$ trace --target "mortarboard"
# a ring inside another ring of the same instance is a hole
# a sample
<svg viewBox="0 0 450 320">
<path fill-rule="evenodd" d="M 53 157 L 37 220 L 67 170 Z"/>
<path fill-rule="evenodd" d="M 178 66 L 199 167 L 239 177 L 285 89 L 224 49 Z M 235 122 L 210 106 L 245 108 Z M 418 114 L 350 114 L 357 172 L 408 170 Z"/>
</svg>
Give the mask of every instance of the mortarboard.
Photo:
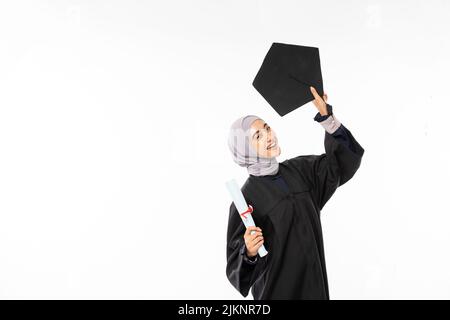
<svg viewBox="0 0 450 320">
<path fill-rule="evenodd" d="M 319 48 L 279 43 L 273 43 L 266 55 L 262 64 L 252 84 L 256 89 L 275 110 L 281 116 L 282 116 L 315 99 L 310 90 L 310 86 L 314 87 L 320 96 L 323 96 L 323 85 L 320 65 Z"/>
</svg>

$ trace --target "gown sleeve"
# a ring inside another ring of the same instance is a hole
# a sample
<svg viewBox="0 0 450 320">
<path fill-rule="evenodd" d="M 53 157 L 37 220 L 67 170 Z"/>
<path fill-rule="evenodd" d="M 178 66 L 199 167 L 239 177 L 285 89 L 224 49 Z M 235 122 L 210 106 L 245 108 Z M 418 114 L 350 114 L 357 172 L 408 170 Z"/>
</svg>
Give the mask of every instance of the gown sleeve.
<svg viewBox="0 0 450 320">
<path fill-rule="evenodd" d="M 257 257 L 253 258 L 249 258 L 246 253 L 246 247 L 244 239 L 245 227 L 233 203 L 231 204 L 230 211 L 227 234 L 227 248 L 226 252 L 227 258 L 226 275 L 232 285 L 246 298 L 251 287 L 254 283 L 261 269 L 261 258 Z"/>
<path fill-rule="evenodd" d="M 295 166 L 300 172 L 301 176 L 305 177 L 311 186 L 313 199 L 321 210 L 334 193 L 338 187 L 343 185 L 354 176 L 360 165 L 364 150 L 356 140 L 350 131 L 346 128 L 333 116 L 320 123 L 326 128 L 324 141 L 325 149 L 325 153 L 318 155 L 309 155 L 293 158 L 293 162 Z M 336 121 L 333 125 L 330 121 Z M 326 127 L 324 121 L 328 122 Z"/>
</svg>

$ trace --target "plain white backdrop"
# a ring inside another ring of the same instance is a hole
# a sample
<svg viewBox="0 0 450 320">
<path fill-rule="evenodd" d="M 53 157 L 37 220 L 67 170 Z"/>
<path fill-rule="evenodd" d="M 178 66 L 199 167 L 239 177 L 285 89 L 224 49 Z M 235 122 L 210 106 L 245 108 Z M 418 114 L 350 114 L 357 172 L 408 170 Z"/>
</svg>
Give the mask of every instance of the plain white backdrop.
<svg viewBox="0 0 450 320">
<path fill-rule="evenodd" d="M 448 145 L 449 130 L 450 6 L 449 1 L 259 1 L 7 1 L 0 3 L 0 298 L 7 299 L 242 299 L 226 278 L 226 231 L 230 201 L 224 183 L 234 177 L 241 185 L 247 177 L 246 170 L 233 163 L 225 142 L 232 121 L 246 114 L 259 114 L 277 133 L 282 151 L 279 161 L 303 154 L 323 154 L 323 129 L 312 119 L 317 111 L 311 102 L 281 119 L 250 84 L 272 42 L 314 46 L 320 49 L 324 87 L 335 114 L 366 150 L 362 163 L 355 177 L 337 191 L 321 212 L 331 299 L 450 299 L 450 216 L 448 194 L 450 151 Z"/>
</svg>

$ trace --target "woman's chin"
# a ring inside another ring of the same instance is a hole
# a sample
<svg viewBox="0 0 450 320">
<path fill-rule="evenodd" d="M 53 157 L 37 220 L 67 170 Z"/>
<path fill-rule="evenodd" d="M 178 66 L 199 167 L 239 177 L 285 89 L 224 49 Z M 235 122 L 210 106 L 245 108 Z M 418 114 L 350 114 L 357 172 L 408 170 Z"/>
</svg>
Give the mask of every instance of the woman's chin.
<svg viewBox="0 0 450 320">
<path fill-rule="evenodd" d="M 270 150 L 269 154 L 268 152 L 268 157 L 270 158 L 279 156 L 281 154 L 281 150 L 279 146 L 276 146 L 278 147 L 273 150 Z"/>
<path fill-rule="evenodd" d="M 277 149 L 277 152 L 275 156 L 277 157 L 278 156 L 281 154 L 281 149 L 279 146 Z"/>
</svg>

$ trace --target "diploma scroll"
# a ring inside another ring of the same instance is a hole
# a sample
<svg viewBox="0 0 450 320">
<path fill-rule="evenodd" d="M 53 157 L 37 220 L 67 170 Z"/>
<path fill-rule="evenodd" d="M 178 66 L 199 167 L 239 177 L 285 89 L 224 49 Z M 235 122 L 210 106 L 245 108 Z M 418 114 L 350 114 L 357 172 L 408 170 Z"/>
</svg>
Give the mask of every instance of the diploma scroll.
<svg viewBox="0 0 450 320">
<path fill-rule="evenodd" d="M 237 210 L 240 215 L 245 227 L 255 226 L 254 220 L 251 215 L 253 208 L 250 206 L 248 206 L 242 193 L 236 181 L 233 179 L 227 182 L 226 181 L 226 186 L 231 196 Z M 258 250 L 258 254 L 263 258 L 268 253 L 263 244 Z M 252 231 L 251 234 L 255 233 L 255 231 Z"/>
</svg>

